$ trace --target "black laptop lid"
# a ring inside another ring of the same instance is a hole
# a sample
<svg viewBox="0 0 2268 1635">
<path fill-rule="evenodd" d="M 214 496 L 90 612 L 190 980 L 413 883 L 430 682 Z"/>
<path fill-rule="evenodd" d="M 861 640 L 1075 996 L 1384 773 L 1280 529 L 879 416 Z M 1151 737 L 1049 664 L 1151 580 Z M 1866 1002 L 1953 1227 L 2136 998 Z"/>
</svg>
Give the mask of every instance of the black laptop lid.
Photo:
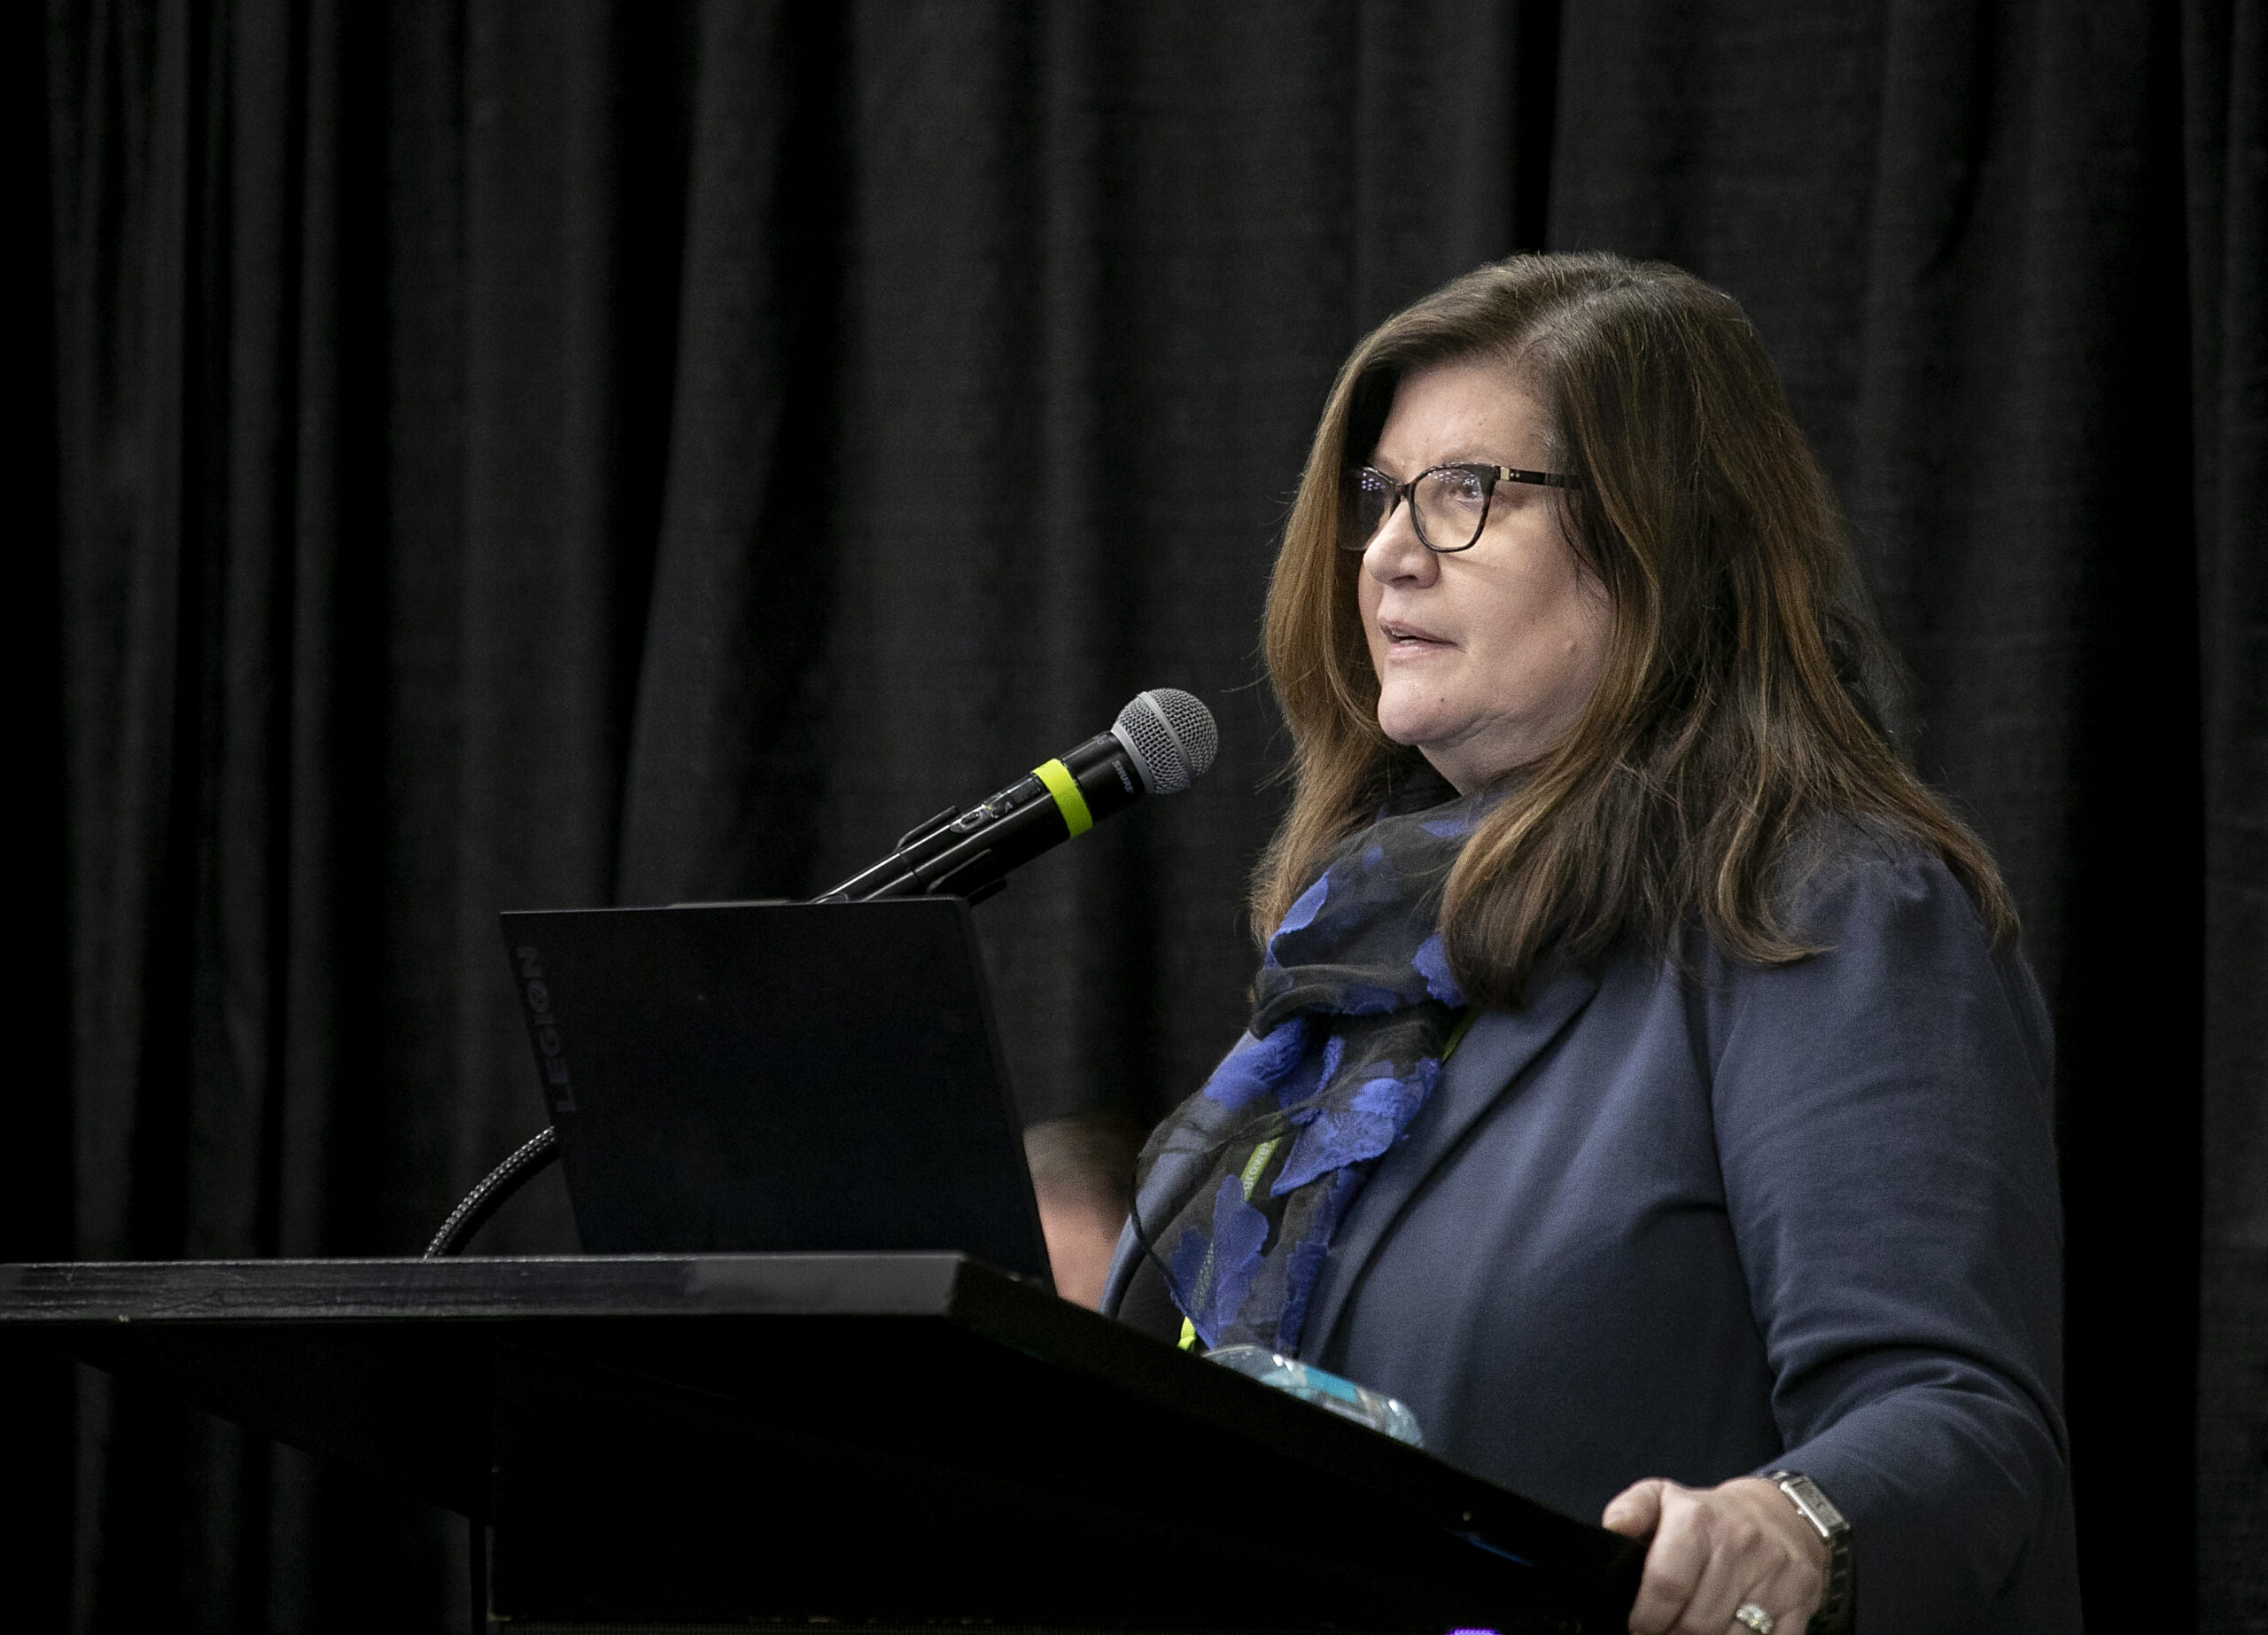
<svg viewBox="0 0 2268 1635">
<path fill-rule="evenodd" d="M 961 1251 L 1013 1273 L 1045 1277 L 1048 1264 L 967 904 L 951 898 L 850 904 L 757 904 L 503 914 L 503 928 L 585 1251 L 591 1253 Z"/>
</svg>

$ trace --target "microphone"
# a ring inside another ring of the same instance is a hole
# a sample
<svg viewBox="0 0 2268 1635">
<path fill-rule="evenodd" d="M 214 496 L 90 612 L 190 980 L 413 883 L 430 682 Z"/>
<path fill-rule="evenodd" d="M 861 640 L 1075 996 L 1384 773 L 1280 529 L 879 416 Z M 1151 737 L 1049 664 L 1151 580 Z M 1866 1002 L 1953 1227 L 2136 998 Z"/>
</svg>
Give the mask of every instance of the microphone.
<svg viewBox="0 0 2268 1635">
<path fill-rule="evenodd" d="M 1160 688 L 1140 693 L 1122 709 L 1113 726 L 965 812 L 949 806 L 902 837 L 890 855 L 819 897 L 818 901 L 858 901 L 938 894 L 960 895 L 975 903 L 1004 889 L 1008 871 L 1085 830 L 1144 796 L 1180 792 L 1211 766 L 1217 749 L 1217 726 L 1206 705 L 1184 690 Z"/>
</svg>

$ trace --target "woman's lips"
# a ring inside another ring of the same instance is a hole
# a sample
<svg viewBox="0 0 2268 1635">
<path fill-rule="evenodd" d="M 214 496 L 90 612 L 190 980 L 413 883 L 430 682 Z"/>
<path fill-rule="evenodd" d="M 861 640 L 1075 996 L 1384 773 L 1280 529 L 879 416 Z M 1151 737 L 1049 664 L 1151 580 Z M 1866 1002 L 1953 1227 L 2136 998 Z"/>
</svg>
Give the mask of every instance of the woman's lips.
<svg viewBox="0 0 2268 1635">
<path fill-rule="evenodd" d="M 1414 653 L 1446 648 L 1451 644 L 1433 633 L 1397 621 L 1379 620 L 1379 628 L 1387 641 L 1389 653 Z"/>
</svg>

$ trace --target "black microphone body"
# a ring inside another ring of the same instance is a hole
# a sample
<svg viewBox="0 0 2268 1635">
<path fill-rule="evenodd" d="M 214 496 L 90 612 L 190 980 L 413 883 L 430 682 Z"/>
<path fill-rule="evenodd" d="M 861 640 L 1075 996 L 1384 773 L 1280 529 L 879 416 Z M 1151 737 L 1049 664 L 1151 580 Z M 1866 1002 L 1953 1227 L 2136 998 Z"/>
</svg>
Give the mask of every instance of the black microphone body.
<svg viewBox="0 0 2268 1635">
<path fill-rule="evenodd" d="M 1111 733 L 1099 734 L 1049 764 L 1067 775 L 1084 806 L 1086 821 L 1073 827 L 1078 806 L 1048 786 L 1037 770 L 963 813 L 948 808 L 903 837 L 892 854 L 820 896 L 819 901 L 859 901 L 934 894 L 960 895 L 976 902 L 1003 888 L 1007 872 L 1133 803 L 1143 792 L 1142 782 L 1126 750 Z"/>
<path fill-rule="evenodd" d="M 964 813 L 951 806 L 902 837 L 890 855 L 820 896 L 817 901 L 858 901 L 936 894 L 959 895 L 976 902 L 1003 889 L 1007 872 L 1132 804 L 1145 794 L 1176 793 L 1210 767 L 1218 741 L 1215 721 L 1201 702 L 1179 689 L 1163 689 L 1143 692 L 1126 706 L 1111 729 L 1090 739 Z"/>
</svg>

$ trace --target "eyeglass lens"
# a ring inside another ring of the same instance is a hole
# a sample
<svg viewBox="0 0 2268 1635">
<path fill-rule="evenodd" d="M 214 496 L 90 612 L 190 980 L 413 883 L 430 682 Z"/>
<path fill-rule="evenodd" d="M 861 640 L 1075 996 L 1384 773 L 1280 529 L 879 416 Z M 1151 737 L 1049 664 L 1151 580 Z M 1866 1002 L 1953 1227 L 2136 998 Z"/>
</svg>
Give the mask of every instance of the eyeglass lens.
<svg viewBox="0 0 2268 1635">
<path fill-rule="evenodd" d="M 1492 472 L 1447 465 L 1423 472 L 1414 484 L 1415 519 L 1421 541 L 1436 551 L 1462 550 L 1475 542 L 1486 521 L 1495 479 Z M 1349 504 L 1352 526 L 1347 549 L 1364 549 L 1384 525 L 1401 499 L 1400 487 L 1367 466 L 1351 474 Z"/>
</svg>

